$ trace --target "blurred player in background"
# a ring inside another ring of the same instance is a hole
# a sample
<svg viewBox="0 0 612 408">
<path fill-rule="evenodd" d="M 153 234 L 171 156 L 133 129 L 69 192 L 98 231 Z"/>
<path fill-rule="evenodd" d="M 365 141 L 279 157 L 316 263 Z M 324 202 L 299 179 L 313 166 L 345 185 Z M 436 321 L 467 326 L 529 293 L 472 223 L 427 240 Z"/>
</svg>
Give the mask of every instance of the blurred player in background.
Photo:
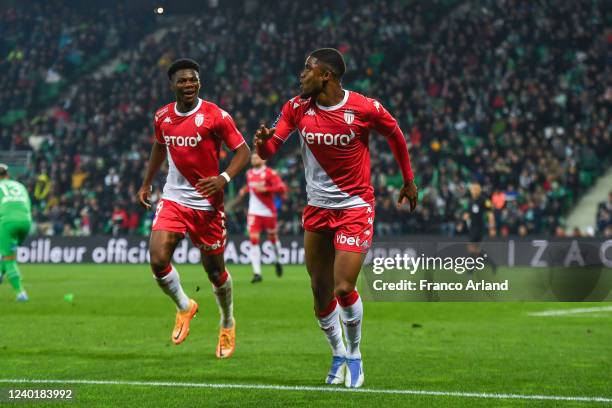
<svg viewBox="0 0 612 408">
<path fill-rule="evenodd" d="M 397 122 L 378 101 L 342 88 L 341 79 L 346 69 L 341 52 L 326 47 L 310 53 L 300 77 L 302 94 L 293 98 L 284 105 L 274 128 L 269 129 L 262 125 L 255 135 L 254 143 L 258 153 L 264 159 L 276 153 L 292 132 L 297 129 L 299 134 L 306 177 L 308 203 L 303 214 L 305 257 L 314 297 L 314 307 L 320 326 L 332 347 L 332 365 L 326 379 L 327 384 L 343 384 L 351 388 L 360 387 L 364 381 L 363 367 L 360 350 L 363 305 L 355 287 L 362 263 L 373 239 L 374 205 L 374 194 L 370 179 L 369 131 L 373 129 L 386 138 L 401 171 L 405 183 L 399 193 L 398 206 L 409 202 L 411 212 L 417 205 L 417 193 L 406 142 Z M 343 341 L 339 322 L 343 323 L 346 346 Z"/>
<path fill-rule="evenodd" d="M 17 248 L 26 238 L 31 228 L 32 222 L 30 197 L 25 187 L 20 183 L 14 180 L 9 179 L 8 165 L 0 164 L 0 255 L 1 259 L 0 270 L 0 281 L 1 283 L 5 275 L 17 294 L 16 301 L 28 301 L 28 296 L 22 285 L 20 271 L 17 264 L 16 257 Z"/>
<path fill-rule="evenodd" d="M 470 199 L 468 205 L 468 210 L 464 213 L 463 218 L 467 225 L 469 237 L 469 242 L 467 248 L 468 254 L 473 257 L 484 257 L 487 264 L 491 266 L 493 272 L 497 271 L 497 264 L 481 249 L 481 243 L 485 234 L 485 217 L 489 230 L 489 235 L 495 236 L 495 218 L 493 212 L 492 201 L 482 194 L 482 187 L 476 180 L 470 184 Z"/>
<path fill-rule="evenodd" d="M 277 209 L 275 203 L 275 195 L 284 193 L 288 190 L 285 184 L 275 170 L 266 166 L 266 162 L 256 153 L 252 153 L 251 158 L 252 168 L 247 171 L 247 185 L 240 190 L 240 197 L 249 193 L 249 204 L 247 218 L 247 224 L 251 246 L 250 256 L 254 275 L 251 283 L 262 282 L 260 238 L 261 232 L 266 232 L 269 240 L 273 245 L 273 250 L 276 273 L 278 277 L 282 276 L 283 270 L 280 261 L 280 254 L 281 244 L 278 238 L 277 229 Z"/>
<path fill-rule="evenodd" d="M 168 104 L 157 111 L 154 119 L 155 137 L 144 181 L 138 193 L 139 202 L 150 209 L 149 197 L 153 179 L 167 157 L 169 170 L 162 196 L 156 208 L 150 240 L 151 268 L 161 288 L 177 305 L 176 323 L 172 335 L 172 341 L 176 344 L 183 342 L 189 333 L 190 322 L 198 310 L 198 305 L 193 299 L 189 299 L 181 286 L 178 272 L 171 262 L 174 250 L 187 233 L 191 240 L 201 251 L 203 266 L 212 284 L 221 316 L 219 341 L 216 352 L 218 358 L 229 358 L 235 350 L 235 325 L 232 302 L 232 281 L 224 263 L 224 252 L 226 240 L 225 217 L 223 209 L 223 187 L 248 163 L 249 149 L 230 115 L 214 104 L 197 97 L 200 89 L 199 65 L 191 59 L 180 59 L 171 64 L 168 70 L 171 88 L 175 93 L 177 102 Z M 235 153 L 227 169 L 219 175 L 219 155 L 222 142 Z"/>
</svg>

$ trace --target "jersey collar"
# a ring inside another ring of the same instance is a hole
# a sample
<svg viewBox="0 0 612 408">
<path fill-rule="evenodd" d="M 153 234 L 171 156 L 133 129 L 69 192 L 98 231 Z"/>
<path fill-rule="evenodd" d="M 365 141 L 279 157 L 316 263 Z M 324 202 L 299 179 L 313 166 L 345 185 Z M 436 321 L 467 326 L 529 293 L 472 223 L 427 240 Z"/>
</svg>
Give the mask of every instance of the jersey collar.
<svg viewBox="0 0 612 408">
<path fill-rule="evenodd" d="M 198 98 L 198 102 L 195 108 L 188 112 L 183 113 L 178 111 L 177 108 L 177 104 L 175 101 L 174 106 L 174 111 L 177 116 L 179 116 L 183 117 L 188 116 L 194 113 L 198 110 L 199 110 L 202 104 L 202 99 L 200 98 Z"/>
<path fill-rule="evenodd" d="M 333 106 L 322 106 L 317 103 L 316 102 L 316 106 L 320 109 L 324 111 L 333 111 L 338 109 L 345 105 L 348 99 L 349 95 L 349 91 L 343 89 L 344 93 L 344 96 L 342 100 L 337 104 Z"/>
</svg>

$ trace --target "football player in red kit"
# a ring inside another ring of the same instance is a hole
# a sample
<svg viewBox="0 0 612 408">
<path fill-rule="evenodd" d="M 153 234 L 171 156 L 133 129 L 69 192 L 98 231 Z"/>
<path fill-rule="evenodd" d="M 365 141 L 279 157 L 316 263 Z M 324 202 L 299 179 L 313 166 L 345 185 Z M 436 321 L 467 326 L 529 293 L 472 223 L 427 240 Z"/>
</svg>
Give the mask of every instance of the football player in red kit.
<svg viewBox="0 0 612 408">
<path fill-rule="evenodd" d="M 277 211 L 275 203 L 275 195 L 287 192 L 287 187 L 275 170 L 266 166 L 266 161 L 260 158 L 257 153 L 252 153 L 251 158 L 252 168 L 246 172 L 247 184 L 240 191 L 240 195 L 243 196 L 249 193 L 249 202 L 247 218 L 247 224 L 251 246 L 250 256 L 254 275 L 251 283 L 262 282 L 261 267 L 261 259 L 260 238 L 261 232 L 266 232 L 269 240 L 272 244 L 276 274 L 280 277 L 283 272 L 280 257 L 281 244 L 277 235 Z"/>
<path fill-rule="evenodd" d="M 359 387 L 365 382 L 360 347 L 363 306 L 359 295 L 355 289 L 356 281 L 364 259 L 373 239 L 374 205 L 374 193 L 370 178 L 370 157 L 368 144 L 371 130 L 387 140 L 403 177 L 404 184 L 399 193 L 398 205 L 409 203 L 411 212 L 417 206 L 417 193 L 406 142 L 398 123 L 378 101 L 342 88 L 341 80 L 346 68 L 341 52 L 326 47 L 312 52 L 307 59 L 300 77 L 302 93 L 285 103 L 274 127 L 269 129 L 262 125 L 255 135 L 254 143 L 259 155 L 265 159 L 275 154 L 293 131 L 298 131 L 305 170 L 308 203 L 303 214 L 305 257 L 314 297 L 314 307 L 320 326 L 332 347 L 332 364 L 326 379 L 327 384 L 343 384 L 351 388 Z M 344 328 L 345 346 L 343 337 L 340 321 Z"/>
<path fill-rule="evenodd" d="M 224 264 L 224 251 L 226 240 L 225 217 L 223 209 L 223 187 L 246 166 L 249 156 L 249 149 L 230 115 L 213 103 L 199 99 L 198 94 L 200 89 L 199 66 L 195 61 L 188 59 L 174 61 L 168 70 L 170 85 L 176 96 L 176 101 L 157 110 L 154 119 L 155 136 L 145 178 L 138 194 L 141 204 L 150 209 L 149 198 L 152 180 L 166 158 L 169 169 L 162 196 L 156 207 L 150 240 L 150 262 L 153 273 L 161 289 L 175 302 L 177 309 L 175 326 L 172 335 L 172 341 L 176 344 L 183 342 L 189 333 L 190 322 L 198 310 L 198 304 L 186 295 L 180 283 L 179 275 L 171 260 L 178 243 L 188 234 L 190 239 L 201 251 L 203 266 L 211 282 L 221 316 L 219 339 L 216 352 L 218 358 L 229 358 L 235 350 L 235 325 L 232 302 L 232 279 Z M 219 155 L 222 142 L 235 154 L 226 170 L 219 174 Z"/>
</svg>

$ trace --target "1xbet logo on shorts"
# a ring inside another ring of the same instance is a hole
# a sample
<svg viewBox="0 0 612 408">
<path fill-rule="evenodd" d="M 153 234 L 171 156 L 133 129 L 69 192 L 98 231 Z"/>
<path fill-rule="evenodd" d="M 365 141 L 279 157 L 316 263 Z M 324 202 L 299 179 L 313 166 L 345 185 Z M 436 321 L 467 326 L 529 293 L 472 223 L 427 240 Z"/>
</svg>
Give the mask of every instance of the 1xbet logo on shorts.
<svg viewBox="0 0 612 408">
<path fill-rule="evenodd" d="M 370 241 L 366 240 L 361 241 L 359 237 L 349 237 L 342 233 L 338 234 L 340 235 L 336 235 L 336 243 L 344 245 L 359 247 L 365 248 L 369 248 L 369 242 Z"/>
<path fill-rule="evenodd" d="M 213 251 L 218 249 L 225 245 L 225 239 L 223 243 L 223 245 L 220 240 L 217 240 L 216 242 L 211 245 L 205 244 L 201 244 L 195 245 L 200 249 L 206 251 Z"/>
</svg>

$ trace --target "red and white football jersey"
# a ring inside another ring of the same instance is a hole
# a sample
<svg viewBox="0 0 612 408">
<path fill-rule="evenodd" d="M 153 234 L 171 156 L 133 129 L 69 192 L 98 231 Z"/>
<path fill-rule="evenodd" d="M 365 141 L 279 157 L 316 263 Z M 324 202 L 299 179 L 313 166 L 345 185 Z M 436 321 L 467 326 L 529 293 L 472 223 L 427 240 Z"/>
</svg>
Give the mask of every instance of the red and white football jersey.
<svg viewBox="0 0 612 408">
<path fill-rule="evenodd" d="M 285 192 L 287 190 L 286 186 L 275 170 L 263 165 L 260 169 L 252 168 L 248 170 L 246 175 L 247 179 L 247 187 L 249 194 L 249 205 L 248 214 L 269 217 L 275 216 L 277 212 L 274 202 L 274 194 Z M 256 190 L 257 189 L 262 187 L 266 190 L 262 192 Z"/>
<path fill-rule="evenodd" d="M 315 98 L 303 99 L 295 96 L 285 104 L 275 126 L 276 130 L 274 136 L 264 148 L 264 153 L 272 154 L 289 136 L 294 130 L 298 130 L 305 169 L 306 186 L 309 205 L 326 208 L 351 208 L 368 206 L 375 198 L 370 178 L 369 134 L 371 128 L 391 140 L 392 151 L 397 145 L 405 152 L 403 157 L 408 157 L 406 143 L 396 121 L 379 102 L 355 92 L 344 90 L 344 98 L 337 105 L 328 107 L 317 105 Z M 409 178 L 413 178 L 409 163 L 402 163 L 402 172 Z"/>
<path fill-rule="evenodd" d="M 223 190 L 206 199 L 196 190 L 195 185 L 200 178 L 219 175 L 219 155 L 222 141 L 230 150 L 235 150 L 246 141 L 236 127 L 234 122 L 230 115 L 213 103 L 198 98 L 198 102 L 195 108 L 189 112 L 183 113 L 176 110 L 176 103 L 171 103 L 161 108 L 156 112 L 154 122 L 156 142 L 166 147 L 169 170 L 163 191 L 162 198 L 176 202 L 190 208 L 209 211 L 223 209 Z"/>
</svg>

